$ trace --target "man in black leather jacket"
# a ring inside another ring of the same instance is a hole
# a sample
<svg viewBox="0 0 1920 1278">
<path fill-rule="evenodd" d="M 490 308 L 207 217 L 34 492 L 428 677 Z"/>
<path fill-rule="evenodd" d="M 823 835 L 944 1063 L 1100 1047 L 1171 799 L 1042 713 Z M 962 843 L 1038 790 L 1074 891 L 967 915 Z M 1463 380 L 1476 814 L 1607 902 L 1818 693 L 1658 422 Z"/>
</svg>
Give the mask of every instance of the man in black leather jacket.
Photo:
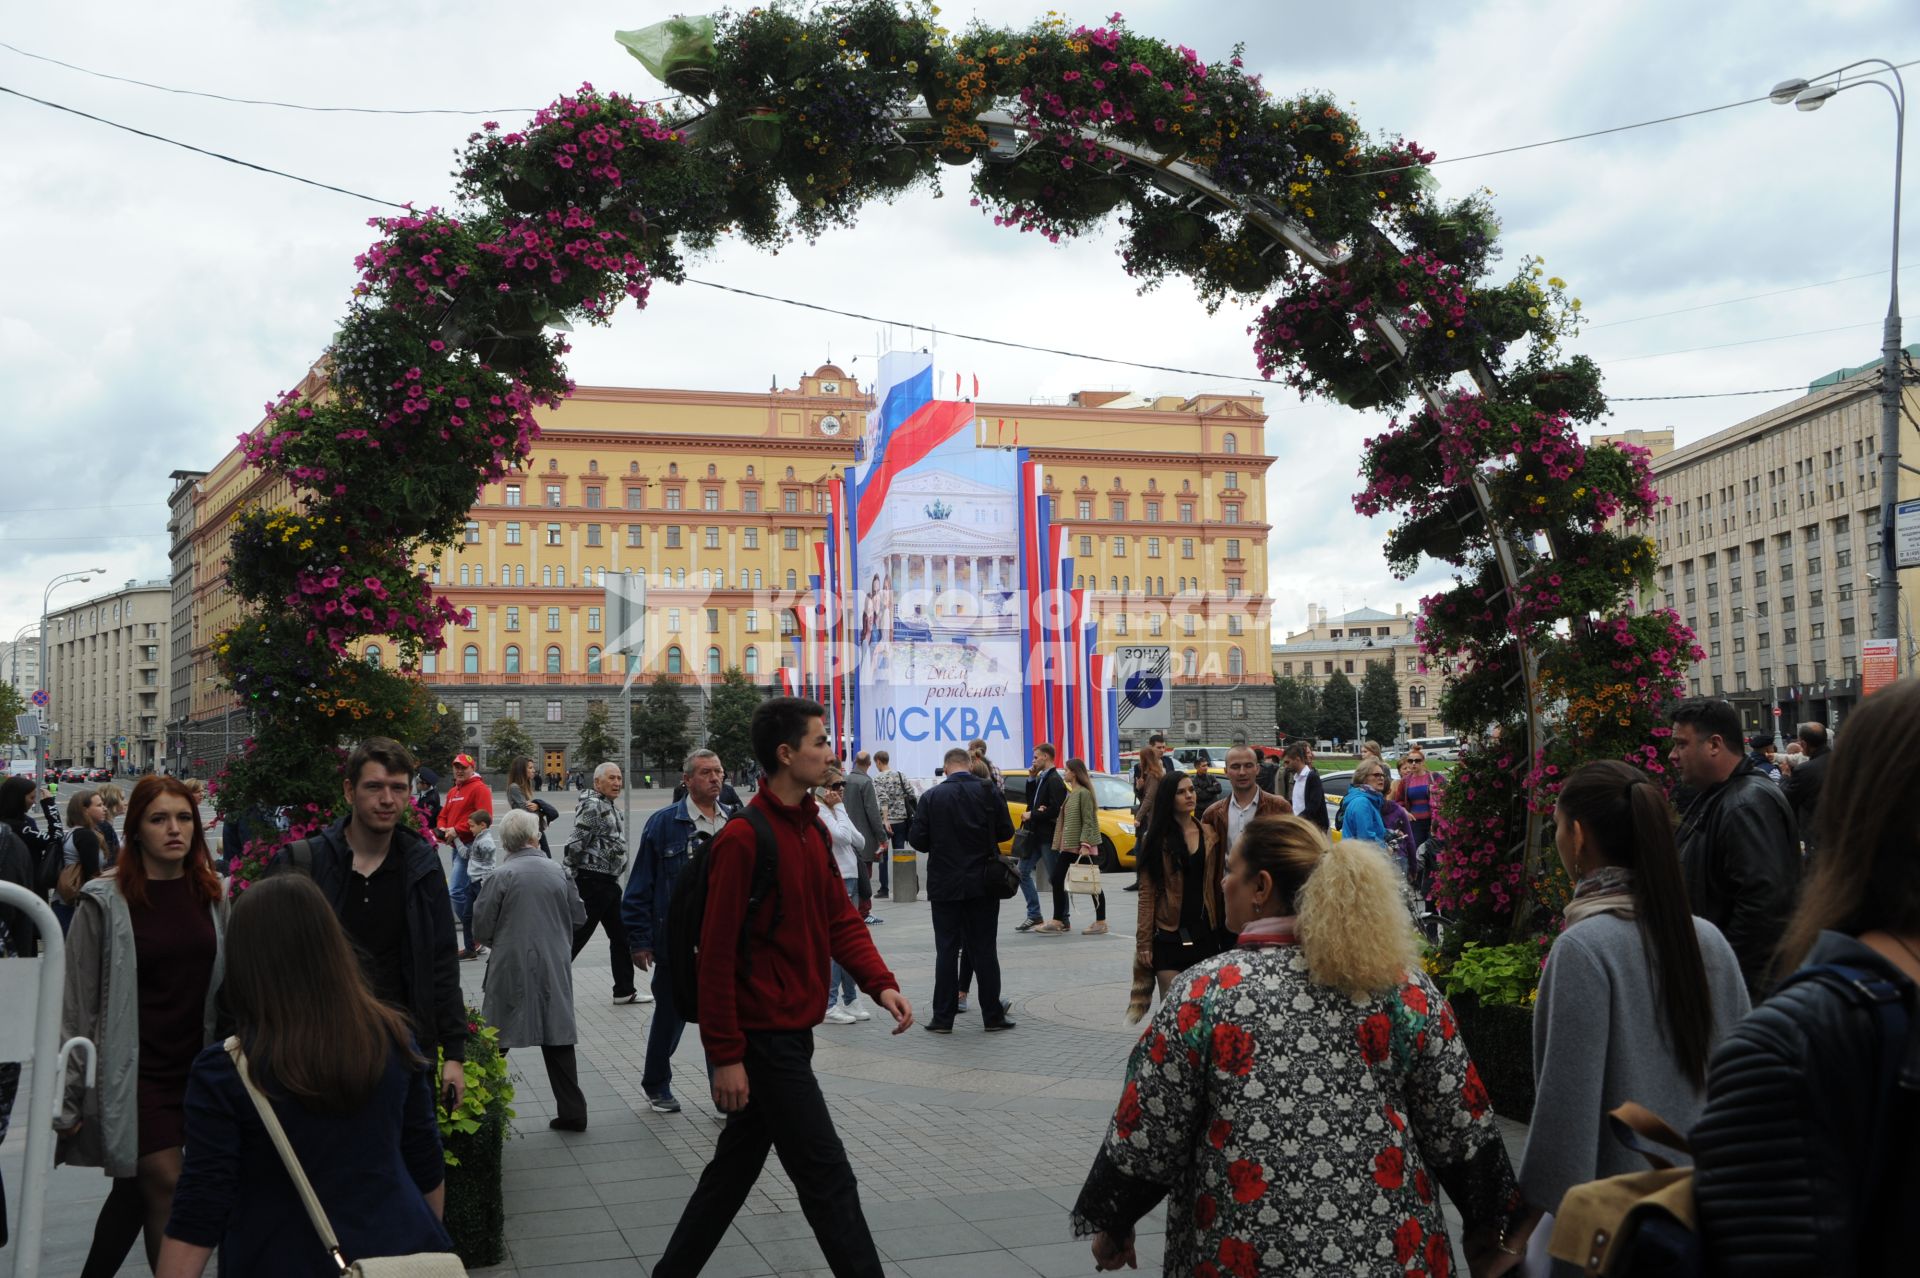
<svg viewBox="0 0 1920 1278">
<path fill-rule="evenodd" d="M 936 966 L 932 1017 L 925 1025 L 930 1032 L 951 1034 L 958 1005 L 959 956 L 962 946 L 977 975 L 985 1031 L 994 1032 L 1014 1027 L 1002 1007 L 996 932 L 999 898 L 990 894 L 982 874 L 1002 843 L 1012 838 L 1014 833 L 1006 802 L 991 786 L 972 775 L 968 751 L 956 748 L 948 751 L 943 761 L 945 779 L 921 795 L 909 831 L 909 845 L 926 851 L 927 893 L 936 942 Z"/>
<path fill-rule="evenodd" d="M 1782 790 L 1755 769 L 1745 756 L 1738 714 L 1725 699 L 1689 698 L 1674 709 L 1670 761 L 1682 781 L 1697 792 L 1681 813 L 1676 840 L 1693 913 L 1718 926 L 1734 949 L 1755 1005 L 1770 988 L 1770 962 L 1791 911 L 1800 872 L 1797 827 Z"/>
</svg>

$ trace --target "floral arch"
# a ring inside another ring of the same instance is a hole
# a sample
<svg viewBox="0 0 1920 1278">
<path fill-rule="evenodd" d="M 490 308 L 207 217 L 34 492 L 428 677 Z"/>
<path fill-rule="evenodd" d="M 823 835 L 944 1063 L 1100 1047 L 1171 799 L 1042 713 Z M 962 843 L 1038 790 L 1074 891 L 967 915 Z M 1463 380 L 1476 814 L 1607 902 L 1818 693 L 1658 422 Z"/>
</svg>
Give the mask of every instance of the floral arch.
<svg viewBox="0 0 1920 1278">
<path fill-rule="evenodd" d="M 1422 659 L 1445 680 L 1438 713 L 1477 741 L 1446 801 L 1440 903 L 1483 931 L 1524 926 L 1544 868 L 1542 820 L 1574 748 L 1658 765 L 1658 711 L 1679 688 L 1692 638 L 1671 613 L 1634 610 L 1656 556 L 1635 530 L 1655 503 L 1644 454 L 1578 439 L 1606 409 L 1593 363 L 1560 354 L 1580 307 L 1534 258 L 1495 277 L 1497 220 L 1484 197 L 1439 201 L 1416 143 L 1373 139 L 1326 93 L 1274 98 L 1234 53 L 1216 63 L 1123 25 L 942 29 L 934 7 L 855 0 L 673 21 L 618 37 L 681 97 L 658 107 L 583 85 L 514 130 L 487 123 L 459 152 L 459 206 L 379 218 L 350 307 L 326 353 L 324 388 L 281 396 L 243 442 L 249 459 L 302 494 L 294 507 L 247 510 L 234 528 L 229 580 L 251 612 L 215 642 L 223 673 L 257 718 L 256 738 L 221 780 L 223 811 L 293 805 L 295 825 L 283 838 L 251 845 L 240 878 L 336 806 L 339 747 L 375 730 L 422 740 L 439 712 L 416 674 L 459 618 L 415 561 L 459 539 L 476 489 L 524 464 L 538 435 L 533 412 L 567 396 L 565 333 L 684 278 L 684 255 L 709 249 L 727 232 L 765 248 L 853 222 L 863 204 L 931 187 L 940 164 L 973 166 L 974 202 L 998 224 L 1058 241 L 1120 216 L 1123 266 L 1145 289 L 1182 275 L 1212 308 L 1228 296 L 1269 299 L 1252 334 L 1263 374 L 1361 409 L 1406 410 L 1364 445 L 1356 510 L 1398 517 L 1383 550 L 1403 577 L 1426 556 L 1456 567 L 1455 586 L 1422 603 Z M 374 638 L 398 651 L 399 672 L 351 658 L 357 645 Z"/>
</svg>

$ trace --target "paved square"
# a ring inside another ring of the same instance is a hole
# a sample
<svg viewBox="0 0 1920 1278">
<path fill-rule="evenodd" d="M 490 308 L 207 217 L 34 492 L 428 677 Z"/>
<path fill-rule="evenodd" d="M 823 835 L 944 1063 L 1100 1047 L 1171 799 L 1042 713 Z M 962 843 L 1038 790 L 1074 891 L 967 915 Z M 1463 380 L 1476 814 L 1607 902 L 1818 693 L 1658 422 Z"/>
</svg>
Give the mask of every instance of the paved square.
<svg viewBox="0 0 1920 1278">
<path fill-rule="evenodd" d="M 1071 1239 L 1067 1213 L 1106 1129 L 1138 1028 L 1125 1023 L 1136 899 L 1120 874 L 1108 893 L 1111 933 L 1089 938 L 1078 931 L 1093 920 L 1090 899 L 1074 897 L 1075 931 L 1055 936 L 1013 933 L 1023 911 L 1019 898 L 1003 904 L 999 953 L 1015 1031 L 986 1036 L 976 1012 L 961 1016 L 951 1037 L 912 1029 L 896 1037 L 883 1011 L 870 1022 L 815 1029 L 815 1065 L 860 1183 L 863 1206 L 888 1274 L 915 1278 L 1023 1278 L 1094 1273 L 1087 1241 Z M 639 1087 L 651 1006 L 614 1006 L 606 945 L 597 933 L 574 965 L 581 1077 L 591 1124 L 581 1135 L 551 1132 L 552 1100 L 537 1052 L 515 1052 L 516 1119 L 505 1156 L 508 1257 L 501 1267 L 476 1272 L 497 1278 L 643 1276 L 662 1251 L 720 1132 L 706 1088 L 697 1030 L 690 1026 L 675 1061 L 675 1091 L 685 1108 L 674 1116 L 650 1112 Z M 828 1273 L 790 1181 L 773 1158 L 705 1273 L 711 1278 Z M 62 1168 L 53 1176 L 43 1276 L 77 1275 L 107 1182 L 97 1171 Z M 922 1018 L 931 1003 L 933 940 L 928 905 L 877 900 L 874 940 Z M 1143 1273 L 1160 1267 L 1162 1211 L 1143 1223 L 1138 1250 Z M 0 1150 L 0 1164 L 16 1203 L 23 1143 L 18 1129 Z M 478 1006 L 486 960 L 461 965 L 468 999 Z M 549 841 L 558 852 L 570 821 L 570 799 Z M 652 811 L 667 795 L 635 794 L 635 814 Z M 1525 1129 L 1503 1122 L 1516 1161 Z M 138 1249 L 121 1274 L 147 1273 Z"/>
</svg>

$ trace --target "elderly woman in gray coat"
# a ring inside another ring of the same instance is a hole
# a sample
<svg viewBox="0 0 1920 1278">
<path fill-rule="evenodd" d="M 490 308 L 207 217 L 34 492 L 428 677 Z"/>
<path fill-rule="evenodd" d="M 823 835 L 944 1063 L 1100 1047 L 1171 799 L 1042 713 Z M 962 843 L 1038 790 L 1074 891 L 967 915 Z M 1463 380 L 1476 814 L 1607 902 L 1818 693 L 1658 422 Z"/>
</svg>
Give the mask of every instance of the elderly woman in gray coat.
<svg viewBox="0 0 1920 1278">
<path fill-rule="evenodd" d="M 576 1031 L 571 970 L 573 932 L 586 918 L 585 906 L 562 866 L 540 853 L 538 819 L 530 811 L 518 810 L 503 815 L 495 830 L 503 858 L 485 882 L 474 910 L 475 939 L 491 948 L 484 983 L 483 1015 L 498 1029 L 501 1048 L 540 1046 L 558 1111 L 548 1126 L 561 1131 L 585 1131 L 587 1124 L 586 1102 L 578 1084 L 575 1054 Z"/>
</svg>

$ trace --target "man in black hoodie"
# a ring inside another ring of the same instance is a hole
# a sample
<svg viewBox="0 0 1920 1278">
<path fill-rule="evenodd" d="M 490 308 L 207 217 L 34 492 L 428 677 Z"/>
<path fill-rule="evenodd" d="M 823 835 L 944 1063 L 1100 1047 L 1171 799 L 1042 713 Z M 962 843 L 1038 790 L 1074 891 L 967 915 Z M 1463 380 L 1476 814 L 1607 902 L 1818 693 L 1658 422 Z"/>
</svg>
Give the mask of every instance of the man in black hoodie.
<svg viewBox="0 0 1920 1278">
<path fill-rule="evenodd" d="M 369 738 L 355 747 L 346 764 L 344 787 L 350 815 L 310 839 L 298 841 L 270 865 L 269 874 L 288 869 L 309 875 L 329 901 L 354 946 L 374 995 L 408 1013 L 421 1049 L 431 1057 L 436 1046 L 444 1052 L 443 1090 L 451 1089 L 456 1104 L 465 1091 L 464 1059 L 467 1025 L 449 891 L 435 845 L 399 823 L 409 807 L 416 762 L 403 745 L 389 738 Z"/>
<path fill-rule="evenodd" d="M 1815 841 L 1816 817 L 1821 791 L 1831 755 L 1826 727 L 1818 722 L 1810 721 L 1798 725 L 1796 736 L 1804 752 L 1804 759 L 1783 782 L 1785 794 L 1798 822 L 1801 839 L 1809 856 L 1816 851 Z"/>
</svg>

